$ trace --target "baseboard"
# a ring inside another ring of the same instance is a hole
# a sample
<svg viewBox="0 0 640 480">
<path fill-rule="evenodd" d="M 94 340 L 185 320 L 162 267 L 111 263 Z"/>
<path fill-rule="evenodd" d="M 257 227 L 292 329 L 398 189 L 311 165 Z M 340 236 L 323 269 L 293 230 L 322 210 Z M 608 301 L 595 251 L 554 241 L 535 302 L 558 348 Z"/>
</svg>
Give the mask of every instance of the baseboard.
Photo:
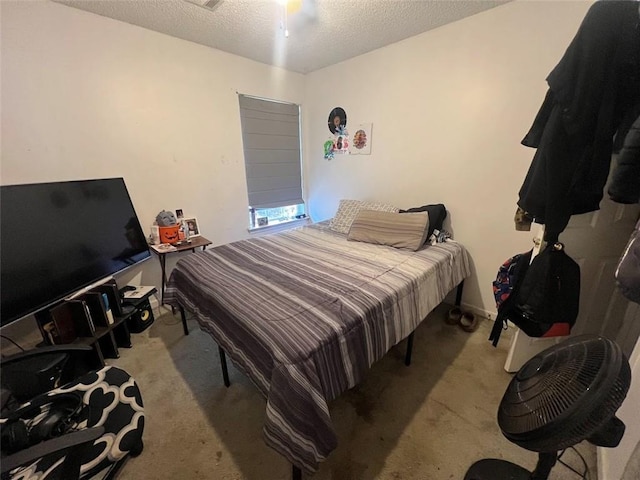
<svg viewBox="0 0 640 480">
<path fill-rule="evenodd" d="M 159 307 L 160 302 L 159 301 L 157 294 L 150 297 L 149 298 L 149 302 L 152 309 L 153 310 L 157 310 Z"/>
<path fill-rule="evenodd" d="M 479 316 L 489 320 L 494 321 L 497 316 L 497 311 L 489 311 L 463 302 L 461 306 L 462 310 L 467 311 L 472 313 L 476 316 Z"/>
<path fill-rule="evenodd" d="M 160 318 L 162 315 L 169 314 L 178 318 L 180 317 L 180 313 L 179 309 L 175 308 L 168 304 L 160 305 L 159 294 L 149 299 L 156 318 Z M 189 312 L 185 311 L 189 320 Z"/>
<path fill-rule="evenodd" d="M 168 312 L 172 313 L 172 308 L 168 305 L 160 305 L 160 294 L 159 292 L 149 297 L 149 301 L 151 308 L 155 315 L 156 319 L 161 317 L 164 314 Z"/>
</svg>

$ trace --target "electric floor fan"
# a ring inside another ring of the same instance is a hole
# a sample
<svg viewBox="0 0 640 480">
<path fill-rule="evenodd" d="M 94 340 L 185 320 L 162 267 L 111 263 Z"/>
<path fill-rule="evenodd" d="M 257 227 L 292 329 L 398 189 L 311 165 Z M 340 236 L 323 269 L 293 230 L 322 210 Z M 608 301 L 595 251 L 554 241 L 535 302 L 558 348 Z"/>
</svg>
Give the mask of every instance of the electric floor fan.
<svg viewBox="0 0 640 480">
<path fill-rule="evenodd" d="M 539 456 L 535 470 L 531 472 L 511 462 L 497 459 L 484 459 L 472 464 L 463 480 L 547 480 L 551 471 L 557 460 L 557 453 L 584 440 L 603 447 L 617 447 L 624 433 L 625 424 L 614 415 L 626 397 L 630 385 L 631 375 L 628 360 L 615 342 L 599 336 L 585 335 L 572 338 L 547 349 L 530 360 L 519 370 L 510 383 L 501 401 L 498 412 L 498 424 L 505 437 L 512 442 L 530 451 L 538 452 Z"/>
</svg>

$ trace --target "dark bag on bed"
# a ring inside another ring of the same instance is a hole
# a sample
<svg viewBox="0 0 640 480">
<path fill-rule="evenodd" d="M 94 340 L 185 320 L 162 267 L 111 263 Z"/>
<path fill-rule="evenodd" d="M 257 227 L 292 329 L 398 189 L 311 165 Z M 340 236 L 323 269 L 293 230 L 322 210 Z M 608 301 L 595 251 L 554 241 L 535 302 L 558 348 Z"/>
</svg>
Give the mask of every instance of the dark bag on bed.
<svg viewBox="0 0 640 480">
<path fill-rule="evenodd" d="M 578 312 L 580 285 L 580 270 L 578 264 L 567 255 L 561 243 L 549 244 L 528 266 L 528 260 L 531 256 L 531 252 L 520 257 L 515 263 L 513 288 L 508 296 L 498 307 L 498 315 L 489 339 L 496 347 L 502 330 L 509 320 L 531 337 L 538 337 L 568 335 L 576 320 Z"/>
</svg>

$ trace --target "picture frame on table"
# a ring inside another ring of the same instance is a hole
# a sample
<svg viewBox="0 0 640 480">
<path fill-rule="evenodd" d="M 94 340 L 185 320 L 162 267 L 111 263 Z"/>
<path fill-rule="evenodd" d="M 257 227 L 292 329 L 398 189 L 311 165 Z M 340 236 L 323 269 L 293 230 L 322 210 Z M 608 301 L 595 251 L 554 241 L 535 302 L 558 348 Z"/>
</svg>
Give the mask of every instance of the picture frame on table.
<svg viewBox="0 0 640 480">
<path fill-rule="evenodd" d="M 186 217 L 182 220 L 187 224 L 189 231 L 189 238 L 194 237 L 200 236 L 201 235 L 200 230 L 197 219 L 196 217 Z"/>
</svg>

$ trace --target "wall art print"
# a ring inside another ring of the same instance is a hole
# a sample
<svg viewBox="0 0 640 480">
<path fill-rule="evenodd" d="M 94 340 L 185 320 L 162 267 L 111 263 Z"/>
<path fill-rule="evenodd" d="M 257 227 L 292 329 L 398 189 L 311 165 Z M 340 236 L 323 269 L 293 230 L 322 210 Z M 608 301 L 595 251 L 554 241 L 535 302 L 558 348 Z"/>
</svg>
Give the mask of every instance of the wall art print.
<svg viewBox="0 0 640 480">
<path fill-rule="evenodd" d="M 355 155 L 359 154 L 364 155 L 369 155 L 371 151 L 372 131 L 372 123 L 364 123 L 359 125 L 355 128 L 349 151 L 350 154 Z"/>
</svg>

